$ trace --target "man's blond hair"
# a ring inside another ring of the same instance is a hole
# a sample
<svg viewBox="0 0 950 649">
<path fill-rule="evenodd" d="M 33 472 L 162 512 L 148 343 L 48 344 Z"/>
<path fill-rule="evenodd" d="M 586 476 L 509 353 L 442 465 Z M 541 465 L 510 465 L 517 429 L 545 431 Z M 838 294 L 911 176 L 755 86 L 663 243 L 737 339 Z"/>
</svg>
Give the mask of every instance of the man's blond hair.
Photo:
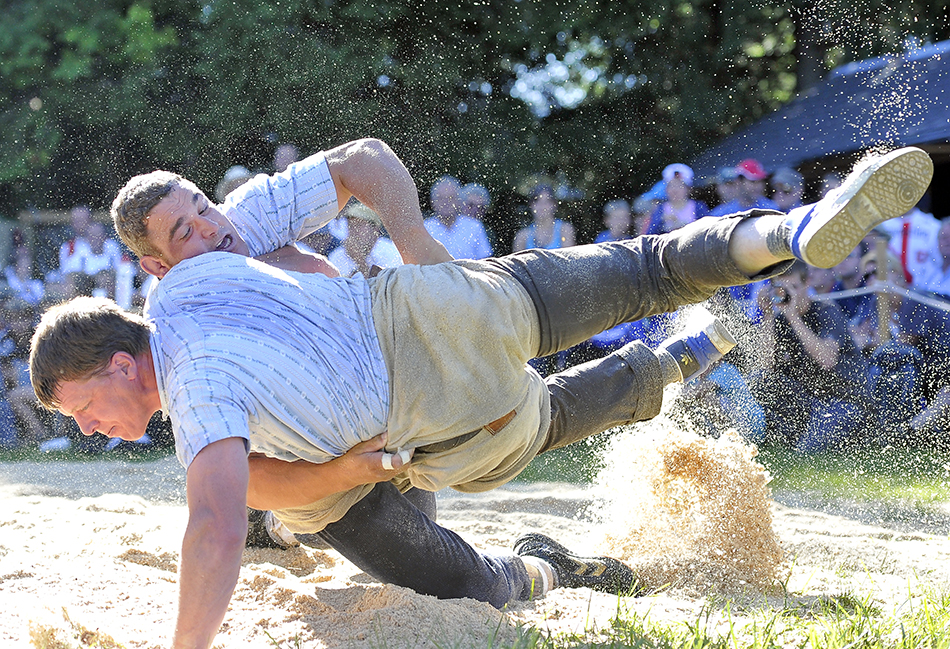
<svg viewBox="0 0 950 649">
<path fill-rule="evenodd" d="M 149 350 L 150 327 L 142 317 L 124 310 L 109 298 L 78 297 L 49 309 L 43 316 L 32 338 L 30 356 L 30 377 L 35 394 L 42 405 L 51 410 L 56 409 L 60 403 L 58 393 L 61 383 L 84 380 L 105 370 L 116 352 L 125 352 L 136 358 Z"/>
<path fill-rule="evenodd" d="M 149 242 L 146 228 L 149 212 L 160 202 L 179 184 L 184 180 L 181 176 L 167 171 L 157 170 L 152 172 L 136 176 L 129 180 L 117 195 L 112 204 L 111 212 L 115 229 L 124 243 L 140 258 L 147 255 L 160 256 L 159 251 Z"/>
</svg>

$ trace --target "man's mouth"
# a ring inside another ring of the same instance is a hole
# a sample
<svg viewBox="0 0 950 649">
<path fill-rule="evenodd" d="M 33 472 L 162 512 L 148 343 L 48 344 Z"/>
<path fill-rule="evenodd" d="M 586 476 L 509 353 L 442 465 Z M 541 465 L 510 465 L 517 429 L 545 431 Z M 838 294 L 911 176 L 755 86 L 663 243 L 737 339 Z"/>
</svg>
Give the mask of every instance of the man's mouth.
<svg viewBox="0 0 950 649">
<path fill-rule="evenodd" d="M 232 247 L 233 239 L 230 234 L 226 234 L 216 247 L 216 251 L 227 251 Z"/>
</svg>

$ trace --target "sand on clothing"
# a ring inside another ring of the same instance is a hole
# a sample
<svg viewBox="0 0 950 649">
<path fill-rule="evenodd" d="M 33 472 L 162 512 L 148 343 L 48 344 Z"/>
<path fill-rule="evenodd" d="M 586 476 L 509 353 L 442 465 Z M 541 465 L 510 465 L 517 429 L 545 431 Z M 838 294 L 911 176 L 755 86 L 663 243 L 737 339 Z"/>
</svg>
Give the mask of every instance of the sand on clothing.
<svg viewBox="0 0 950 649">
<path fill-rule="evenodd" d="M 711 607 L 710 624 L 727 618 L 719 603 L 725 595 L 746 602 L 745 608 L 812 604 L 819 598 L 847 592 L 869 595 L 882 610 L 897 610 L 921 591 L 943 588 L 950 578 L 950 539 L 921 529 L 910 516 L 877 523 L 858 520 L 867 509 L 843 507 L 839 513 L 772 502 L 765 474 L 750 447 L 729 436 L 714 440 L 652 426 L 651 431 L 618 431 L 608 446 L 606 466 L 592 486 L 582 488 L 564 484 L 517 484 L 479 495 L 439 494 L 439 520 L 480 548 L 504 551 L 524 531 L 542 531 L 579 550 L 614 553 L 639 571 L 648 595 L 623 598 L 582 589 L 558 589 L 540 601 L 515 603 L 503 612 L 473 600 L 438 600 L 374 581 L 336 553 L 306 548 L 246 551 L 237 587 L 215 647 L 485 647 L 509 644 L 519 636 L 519 625 L 530 625 L 548 633 L 598 633 L 623 609 L 660 621 L 695 622 Z M 0 646 L 6 647 L 81 646 L 95 639 L 104 647 L 168 647 L 175 617 L 180 543 L 186 520 L 183 473 L 173 457 L 148 463 L 101 460 L 85 462 L 0 464 L 0 611 Z M 732 623 L 741 627 L 743 612 L 730 611 Z M 950 514 L 935 512 L 945 525 Z M 794 494 L 800 504 L 808 495 Z"/>
</svg>

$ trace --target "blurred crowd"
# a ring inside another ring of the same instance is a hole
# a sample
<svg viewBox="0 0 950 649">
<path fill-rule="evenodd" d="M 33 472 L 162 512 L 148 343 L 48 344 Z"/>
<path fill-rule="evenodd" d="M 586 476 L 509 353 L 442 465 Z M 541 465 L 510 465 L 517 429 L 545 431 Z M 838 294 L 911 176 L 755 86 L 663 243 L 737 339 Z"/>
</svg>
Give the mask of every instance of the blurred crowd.
<svg viewBox="0 0 950 649">
<path fill-rule="evenodd" d="M 797 264 L 781 277 L 719 292 L 709 305 L 740 338 L 740 345 L 703 376 L 686 385 L 678 414 L 683 424 L 717 435 L 731 428 L 758 445 L 779 444 L 807 453 L 857 445 L 940 444 L 950 410 L 950 354 L 950 218 L 942 221 L 927 212 L 927 199 L 904 216 L 882 224 L 840 266 L 825 270 Z M 755 209 L 789 210 L 820 199 L 843 182 L 834 174 L 808 180 L 792 168 L 768 170 L 751 158 L 720 170 L 713 181 L 695 188 L 692 168 L 679 162 L 666 166 L 657 182 L 642 193 L 615 197 L 602 206 L 602 230 L 586 238 L 572 220 L 576 191 L 555 180 L 538 180 L 525 189 L 521 208 L 512 214 L 494 214 L 491 192 L 483 184 L 442 176 L 431 185 L 424 227 L 456 258 L 483 258 L 531 248 L 560 249 L 589 241 L 606 242 L 667 232 L 699 219 Z M 135 446 L 129 442 L 83 437 L 72 421 L 41 409 L 36 403 L 28 377 L 29 340 L 39 315 L 50 305 L 77 295 L 109 296 L 126 308 L 140 309 L 153 279 L 141 271 L 132 254 L 115 238 L 107 217 L 79 204 L 69 212 L 69 233 L 58 245 L 58 259 L 46 269 L 32 257 L 40 242 L 30 246 L 23 232 L 12 230 L 8 263 L 0 280 L 0 447 L 102 452 Z M 403 263 L 377 215 L 367 207 L 351 201 L 335 220 L 297 245 L 326 259 L 342 275 L 366 274 Z M 531 361 L 545 375 L 606 354 L 637 338 L 654 348 L 689 318 L 689 309 L 615 327 L 568 351 Z M 254 175 L 246 166 L 231 166 L 214 189 L 218 203 Z M 171 445 L 170 427 L 157 416 L 139 449 Z M 298 159 L 297 147 L 285 143 L 277 147 L 270 172 L 281 172 Z M 502 237 L 490 226 L 521 224 Z"/>
</svg>

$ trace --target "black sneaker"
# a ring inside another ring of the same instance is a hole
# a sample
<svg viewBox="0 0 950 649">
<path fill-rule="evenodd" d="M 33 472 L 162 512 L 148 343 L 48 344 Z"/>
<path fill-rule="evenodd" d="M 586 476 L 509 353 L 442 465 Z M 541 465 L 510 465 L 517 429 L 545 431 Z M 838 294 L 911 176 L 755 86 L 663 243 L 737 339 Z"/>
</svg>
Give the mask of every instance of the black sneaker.
<svg viewBox="0 0 950 649">
<path fill-rule="evenodd" d="M 539 533 L 527 533 L 515 541 L 514 550 L 517 555 L 537 557 L 551 565 L 555 573 L 558 582 L 557 586 L 574 588 L 583 587 L 598 591 L 621 595 L 636 594 L 639 590 L 636 576 L 630 567 L 617 560 L 609 557 L 579 557 L 549 537 Z"/>
</svg>

